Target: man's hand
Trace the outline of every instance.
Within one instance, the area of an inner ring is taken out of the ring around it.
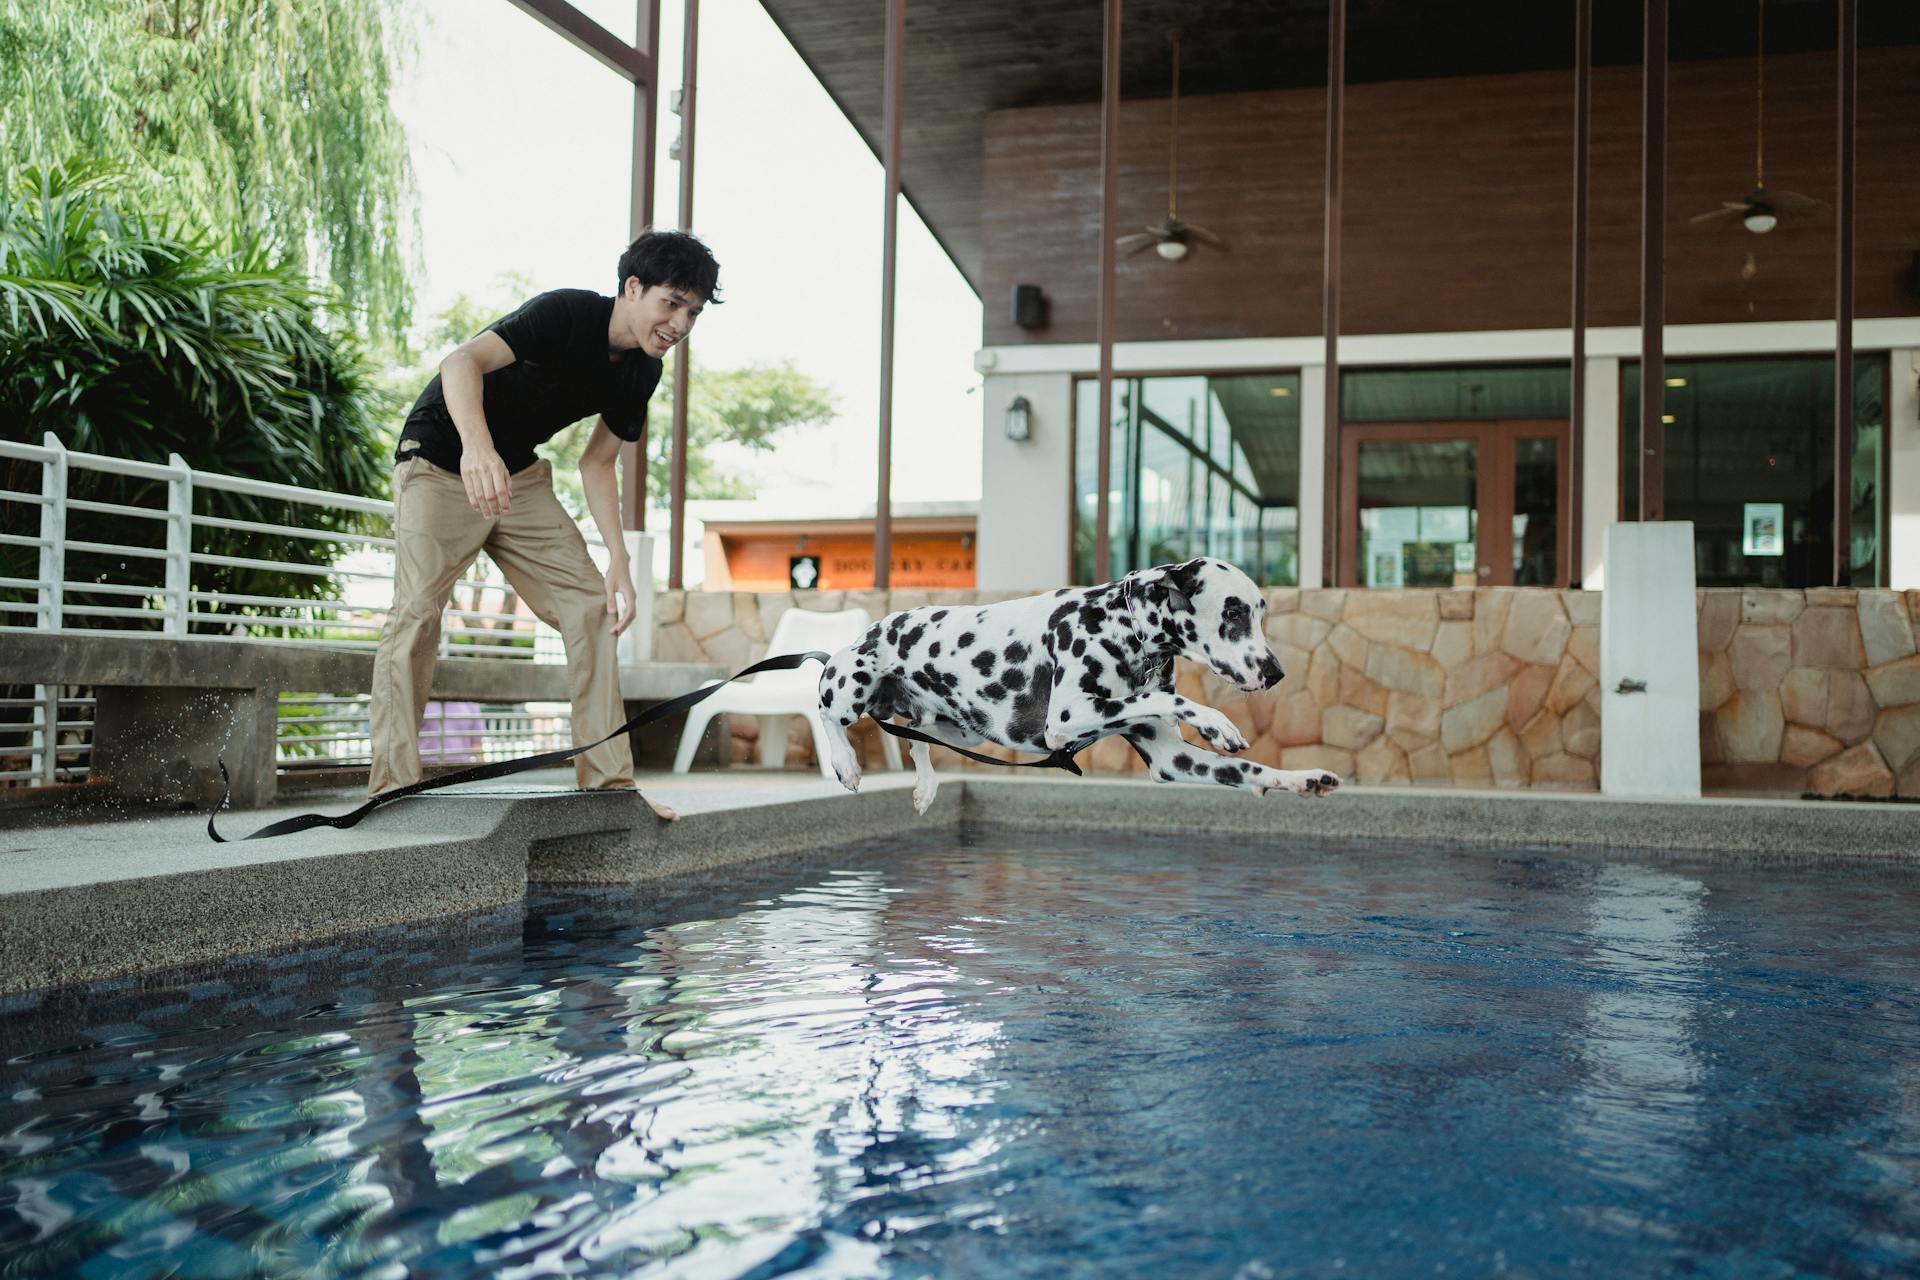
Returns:
[[[622,634],[633,621],[636,610],[636,593],[633,586],[629,566],[625,561],[616,561],[605,574],[605,589],[608,614],[615,618],[608,631],[615,636]]]
[[[463,448],[460,466],[461,477],[471,506],[475,511],[490,519],[505,513],[510,509],[511,483],[509,475],[499,454],[491,448],[468,445]]]

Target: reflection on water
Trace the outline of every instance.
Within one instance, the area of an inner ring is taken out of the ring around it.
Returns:
[[[1704,889],[1697,879],[1660,868],[1627,864],[1604,866],[1590,879],[1587,900],[1587,962],[1596,976],[1615,980],[1593,991],[1581,1032],[1582,1075],[1568,1117],[1586,1158],[1606,1177],[1657,1193],[1683,1169],[1705,1080],[1695,1046],[1697,1002],[1709,992],[1695,947],[1704,910]]]
[[[1920,1264],[1917,882],[1894,873],[1817,874],[1383,850],[1359,853],[991,834],[845,858],[835,870],[740,871],[731,885],[531,903],[518,942],[408,941],[411,966],[326,981],[334,953],[266,962],[253,989],[204,978],[173,992],[97,993],[82,1027],[55,1010],[0,1021],[0,1276],[1262,1276],[1486,1274],[1911,1274]]]

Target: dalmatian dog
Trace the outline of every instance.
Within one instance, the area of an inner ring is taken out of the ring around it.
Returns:
[[[1118,581],[982,606],[927,606],[889,614],[827,662],[818,688],[833,769],[848,790],[858,790],[861,771],[846,731],[864,715],[882,722],[894,716],[947,744],[969,748],[985,739],[1023,752],[1077,751],[1114,733],[1124,736],[1159,782],[1209,781],[1254,791],[1320,796],[1339,786],[1338,777],[1325,770],[1284,770],[1224,757],[1186,742],[1176,725],[1189,724],[1208,744],[1231,754],[1248,745],[1227,715],[1174,693],[1174,657],[1191,659],[1248,693],[1270,689],[1284,677],[1262,633],[1265,602],[1256,584],[1241,570],[1219,559],[1204,558],[1129,573]],[[928,745],[911,744],[918,778],[912,800],[924,815],[938,788]]]

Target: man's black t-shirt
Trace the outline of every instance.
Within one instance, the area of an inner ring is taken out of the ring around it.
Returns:
[[[638,440],[645,422],[646,405],[661,376],[662,362],[637,349],[626,351],[618,361],[609,360],[608,328],[615,300],[586,290],[563,289],[540,294],[489,327],[514,351],[515,363],[483,375],[483,408],[495,447],[510,474],[536,462],[534,448],[574,422],[597,414],[605,417],[610,429],[624,441]],[[458,471],[463,446],[447,408],[440,375],[436,374],[409,412],[397,451],[399,461],[418,456],[451,471]]]

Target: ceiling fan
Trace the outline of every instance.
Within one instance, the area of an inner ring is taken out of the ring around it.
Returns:
[[[1719,209],[1693,216],[1689,221],[1697,224],[1737,217],[1747,230],[1755,234],[1764,234],[1775,228],[1782,213],[1801,213],[1826,206],[1823,202],[1796,192],[1767,189],[1764,179],[1764,27],[1765,0],[1758,0],[1758,34],[1756,60],[1756,133],[1755,186],[1741,201],[1724,201]],[[1749,255],[1749,263],[1743,274],[1751,276],[1753,264]]]
[[[1168,210],[1165,220],[1140,232],[1118,237],[1115,246],[1130,256],[1152,247],[1164,260],[1177,261],[1183,260],[1195,245],[1205,244],[1225,252],[1229,248],[1223,239],[1203,227],[1181,221],[1177,216],[1177,134],[1180,60],[1180,34],[1177,29],[1171,34],[1173,75],[1170,106]]]

